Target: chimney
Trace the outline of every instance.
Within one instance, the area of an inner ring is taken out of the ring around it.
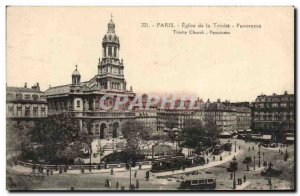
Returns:
[[[37,90],[40,91],[40,87],[38,81],[37,84]]]
[[[27,82],[25,82],[24,87],[25,88],[27,88]]]

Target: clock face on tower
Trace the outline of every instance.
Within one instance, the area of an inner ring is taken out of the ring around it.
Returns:
[[[117,68],[114,68],[113,71],[113,73],[117,73]]]

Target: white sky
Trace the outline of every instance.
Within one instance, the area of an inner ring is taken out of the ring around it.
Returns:
[[[7,11],[7,82],[9,86],[23,86],[26,81],[30,86],[39,81],[43,91],[52,86],[67,84],[71,83],[71,75],[77,63],[83,81],[90,80],[97,72],[98,57],[101,57],[101,45],[102,39],[107,30],[107,24],[110,19],[110,14],[113,13],[113,19],[116,25],[116,32],[120,39],[121,46],[120,57],[124,59],[125,75],[129,88],[132,84],[134,92],[143,93],[183,93],[196,95],[204,99],[216,100],[218,98],[234,101],[253,101],[257,95],[264,93],[268,94],[277,93],[283,93],[286,89],[289,93],[293,93],[294,85],[294,65],[293,8],[208,8],[204,7],[174,8],[161,8],[83,7],[9,7]],[[159,22],[188,23],[210,23],[215,22],[222,23],[261,24],[264,28],[257,30],[233,30],[231,35],[201,35],[185,36],[172,34],[172,29],[162,28],[141,28],[142,21],[155,24]]]

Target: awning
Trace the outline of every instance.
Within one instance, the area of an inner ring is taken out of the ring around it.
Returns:
[[[289,141],[294,141],[294,137],[286,137],[286,140]]]
[[[224,136],[230,136],[232,135],[228,132],[223,132],[219,135]]]
[[[272,136],[273,135],[264,135],[263,134],[262,139],[268,140],[271,140]]]

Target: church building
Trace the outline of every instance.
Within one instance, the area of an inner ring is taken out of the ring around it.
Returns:
[[[53,87],[50,87],[45,93],[48,104],[48,114],[49,116],[65,112],[70,112],[74,114],[76,118],[80,120],[81,126],[87,126],[87,122],[92,124],[90,132],[101,139],[114,137],[115,138],[120,136],[122,123],[135,118],[135,114],[133,110],[129,110],[126,104],[120,106],[120,109],[102,109],[100,101],[103,96],[109,97],[103,102],[107,106],[114,105],[117,97],[127,96],[129,101],[133,99],[135,95],[131,88],[127,91],[126,81],[124,77],[124,69],[123,60],[119,58],[120,44],[119,38],[115,32],[115,25],[112,18],[108,24],[107,32],[104,36],[102,42],[102,59],[99,58],[98,69],[98,73],[88,81],[82,82],[80,73],[77,65],[71,77],[71,84]]]

